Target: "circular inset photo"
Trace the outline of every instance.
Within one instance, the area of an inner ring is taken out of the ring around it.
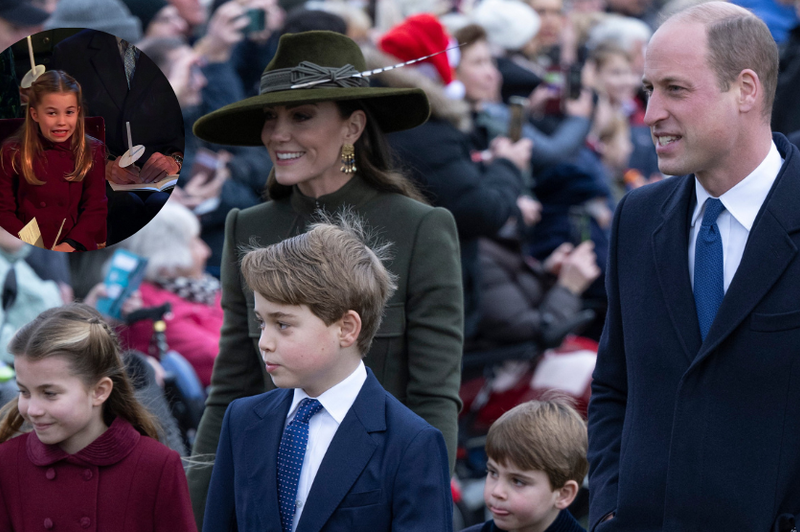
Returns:
[[[27,243],[53,251],[91,251],[120,243],[146,225],[166,203],[182,169],[185,139],[182,112],[177,96],[159,66],[142,50],[121,36],[92,29],[62,28],[39,32],[21,39],[0,53],[0,227]]]

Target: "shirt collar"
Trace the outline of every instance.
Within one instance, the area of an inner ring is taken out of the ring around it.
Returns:
[[[358,367],[346,378],[326,391],[316,398],[322,405],[325,410],[331,415],[338,424],[340,424],[354,402],[364,383],[367,377],[366,369],[363,361],[360,361]],[[300,402],[304,399],[310,397],[305,391],[300,388],[295,388],[293,399],[287,418],[293,416]]]
[[[757,215],[784,162],[774,142],[773,141],[766,157],[754,171],[733,187],[719,197],[725,208],[743,227],[750,231]],[[690,225],[694,227],[702,212],[705,201],[712,196],[703,187],[695,176],[695,188],[697,201]]]

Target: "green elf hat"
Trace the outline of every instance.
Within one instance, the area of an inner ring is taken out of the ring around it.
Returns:
[[[300,33],[283,35],[280,39],[276,55],[263,71],[260,87],[260,94],[223,107],[198,119],[193,127],[194,134],[201,139],[218,144],[252,146],[262,146],[261,133],[265,120],[263,109],[268,106],[285,105],[345,100],[359,100],[370,110],[381,130],[385,133],[413,128],[425,122],[431,112],[425,92],[416,88],[381,88],[369,86],[368,76],[424,59],[420,58],[403,64],[367,71],[363,55],[358,45],[345,35],[328,31],[310,31]]]

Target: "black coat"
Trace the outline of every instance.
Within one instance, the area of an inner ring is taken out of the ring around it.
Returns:
[[[618,205],[613,226],[607,280],[609,307],[595,370],[589,409],[590,529],[600,532],[713,531],[784,532],[800,512],[800,358],[797,351],[800,344],[800,214],[800,151],[778,133],[773,138],[785,162],[755,220],[740,263],[705,341],[701,340],[689,275],[687,255],[690,217],[696,201],[693,176],[674,177],[630,192]],[[609,512],[616,512],[612,520],[600,522]]]
[[[105,142],[109,153],[118,157],[128,149],[127,140],[126,121],[130,122],[133,144],[145,146],[145,154],[135,163],[141,168],[153,152],[167,154],[184,151],[184,135],[182,115],[176,96],[167,79],[155,64],[144,54],[140,52],[129,91],[122,60],[115,37],[109,34],[93,30],[85,30],[60,42],[54,47],[50,70],[60,69],[74,77],[82,85],[86,116],[103,116],[105,123]]]

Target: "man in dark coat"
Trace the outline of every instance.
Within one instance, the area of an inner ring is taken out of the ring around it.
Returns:
[[[110,159],[116,159],[128,150],[126,122],[130,122],[133,145],[143,145],[146,151],[135,164],[141,171],[128,172],[134,167],[120,168],[118,163],[110,160],[107,166],[106,178],[116,183],[136,183],[157,181],[180,171],[185,140],[182,115],[178,101],[168,81],[155,64],[144,54],[133,48],[133,66],[126,68],[123,58],[130,43],[103,32],[87,29],[55,45],[50,69],[64,70],[81,84],[88,116],[103,116],[105,123],[105,141]],[[152,218],[169,196],[164,193],[154,193],[143,197],[144,203],[131,194],[114,192],[109,189],[109,230],[108,245],[116,243],[130,236]]]
[[[800,209],[800,152],[780,134],[772,135],[769,123],[777,76],[778,52],[766,26],[751,13],[730,3],[711,2],[679,12],[657,30],[647,49],[643,83],[650,96],[645,121],[651,128],[662,173],[678,176],[633,191],[619,203],[613,227],[607,281],[609,311],[598,355],[589,410],[590,529],[602,532],[711,531],[790,532],[800,511],[800,366],[797,347],[800,342]]]

